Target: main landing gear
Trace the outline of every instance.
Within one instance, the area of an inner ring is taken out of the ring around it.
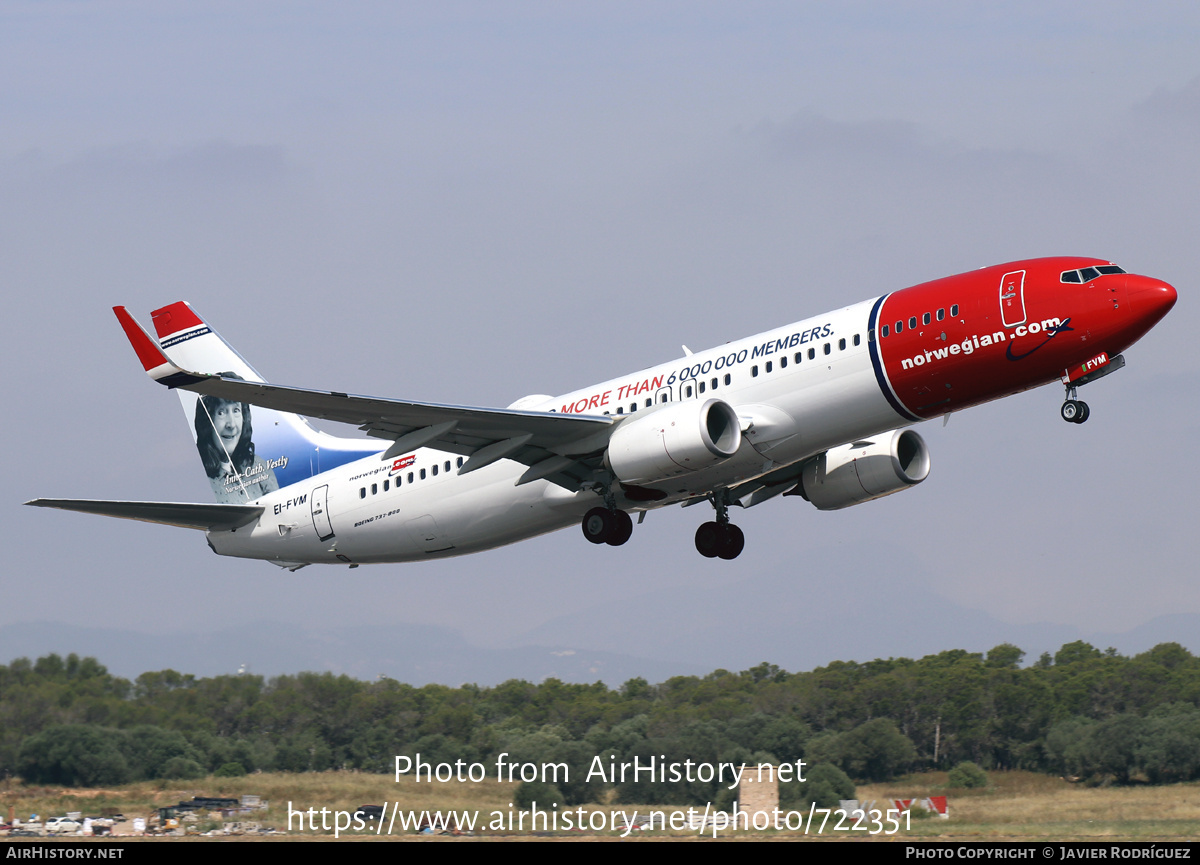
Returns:
[[[589,510],[585,515],[582,522],[582,530],[585,537],[589,542],[596,544],[606,543],[612,546],[621,546],[629,540],[633,531],[633,521],[627,512],[614,508],[596,507]]]
[[[702,524],[697,530],[695,540],[697,551],[707,558],[718,557],[727,560],[732,560],[742,552],[745,542],[744,535],[741,529],[734,524],[709,521]]]
[[[1067,392],[1067,398],[1061,406],[1060,414],[1064,421],[1079,424],[1086,422],[1090,415],[1090,409],[1086,403],[1077,399],[1077,387],[1068,385]]]
[[[735,559],[743,550],[745,543],[744,535],[741,529],[729,522],[726,491],[722,490],[714,494],[711,499],[717,512],[717,521],[704,522],[697,530],[695,537],[696,550],[707,558],[718,557],[727,560]]]

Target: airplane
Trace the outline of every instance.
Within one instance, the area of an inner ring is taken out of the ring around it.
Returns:
[[[1167,314],[1178,298],[1173,286],[1095,258],[1053,257],[1002,264],[917,285],[778,328],[674,360],[562,395],[531,394],[502,409],[403,401],[269,384],[184,301],[153,311],[153,337],[120,305],[113,310],[147,374],[179,395],[216,503],[38,499],[25,503],[203,530],[214,553],[265,560],[291,570],[317,563],[350,565],[435,559],[487,550],[576,524],[592,544],[623,545],[650,509],[709,504],[715,515],[696,530],[695,547],[704,557],[732,560],[744,550],[744,533],[729,520],[731,507],[751,508],[778,496],[799,496],[822,510],[837,510],[909,489],[925,480],[931,467],[928,447],[911,425],[1059,380],[1065,388],[1061,419],[1083,424],[1091,413],[1077,389],[1125,366],[1123,353]],[[314,428],[307,418],[357,425],[367,438],[338,437]]]

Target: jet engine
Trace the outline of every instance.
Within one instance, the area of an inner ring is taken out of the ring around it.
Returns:
[[[926,443],[915,431],[904,429],[895,430],[828,450],[812,460],[805,466],[797,492],[821,510],[835,510],[886,496],[918,484],[929,475],[930,457]]]
[[[735,409],[726,401],[710,399],[702,403],[695,399],[666,405],[644,416],[623,421],[611,436],[606,456],[610,470],[622,483],[635,485],[655,483],[707,468],[734,456],[741,444],[740,422]]]

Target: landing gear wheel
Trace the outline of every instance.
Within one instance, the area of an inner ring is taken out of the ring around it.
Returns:
[[[1075,400],[1068,399],[1061,405],[1060,414],[1064,421],[1074,423],[1080,423],[1079,418],[1083,411],[1081,408],[1084,404]]]
[[[629,514],[621,510],[612,511],[613,524],[609,535],[605,541],[612,546],[621,546],[629,540],[633,532],[633,522]]]
[[[1081,424],[1087,421],[1090,415],[1090,409],[1086,402],[1078,401],[1079,410],[1074,420],[1074,423]]]
[[[697,551],[707,558],[719,557],[726,560],[733,560],[743,551],[745,543],[744,535],[741,529],[734,525],[726,523],[706,522],[697,529],[695,540]]]
[[[609,538],[613,536],[613,532],[615,525],[614,513],[603,507],[595,507],[588,511],[582,521],[582,530],[586,539],[593,544],[598,544],[609,542]]]
[[[724,533],[720,524],[710,521],[702,524],[696,531],[695,540],[696,549],[701,555],[707,558],[717,557],[721,551]]]
[[[731,560],[737,558],[744,549],[745,541],[744,534],[738,526],[726,523],[723,527],[723,542],[718,556],[725,560]]]

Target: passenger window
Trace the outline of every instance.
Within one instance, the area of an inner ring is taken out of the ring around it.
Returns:
[[[726,374],[723,379],[723,383],[727,386],[731,384],[731,374]]]
[[[435,462],[431,468],[432,475],[437,476],[439,472],[439,467]]]
[[[824,343],[824,354],[828,356],[831,352],[831,343]]]
[[[853,338],[853,344],[856,346],[860,345],[860,334],[856,333]]]
[[[618,407],[616,411],[617,415],[623,415],[624,411],[623,407]]]
[[[753,365],[751,369],[751,373],[752,377],[757,377],[759,373],[757,365]]]
[[[816,357],[816,352],[815,348],[809,348],[808,351],[808,359],[812,360]]]
[[[796,352],[794,356],[794,363],[798,364],[801,363],[803,354],[802,352]]]
[[[894,326],[894,331],[897,335],[903,332],[903,321],[897,321]]]
[[[383,491],[386,492],[389,490],[389,481],[385,479],[383,483]]]
[[[769,361],[765,365],[765,373],[769,373],[773,371],[773,362]]]
[[[414,474],[413,472],[409,472],[407,476],[407,480],[410,484],[414,482]]]
[[[786,368],[788,361],[785,355],[780,357],[780,365],[781,369]]]
[[[636,412],[638,407],[636,403],[632,403],[630,406],[630,412],[632,413]]]
[[[938,308],[936,317],[938,321],[944,320],[945,316],[945,308]]]
[[[419,473],[420,477],[421,481],[422,480],[426,479],[427,476],[426,471],[428,471],[424,468],[422,468]]]
[[[396,489],[400,488],[402,481],[402,476],[399,475],[394,478],[394,485]]]
[[[889,325],[882,325],[882,336],[886,338],[889,334]]]
[[[845,351],[847,344],[845,338],[841,338],[839,341],[839,350]]]
[[[917,328],[917,318],[914,316],[909,319],[908,324],[909,330]]]
[[[456,467],[461,468],[463,465],[464,460],[461,456],[457,458],[456,463]]]
[[[958,317],[959,313],[959,305],[955,304],[956,305],[952,305],[950,313],[952,317]]]
[[[366,488],[364,488],[366,487],[360,488],[360,498],[361,498],[365,499],[366,495]]]
[[[922,321],[924,325],[929,325],[931,322],[931,317],[930,313],[926,312],[923,316]]]
[[[874,342],[875,339],[873,330],[868,332],[868,342]],[[858,337],[856,334],[855,340],[855,344],[858,345]]]
[[[686,396],[689,398],[693,396],[693,389],[691,385],[686,386]]]
[[[702,381],[698,385],[698,392],[702,394],[706,391],[706,383]]]
[[[376,495],[378,493],[378,489],[377,484],[372,483],[374,484],[371,484],[371,493],[372,495]]]
[[[446,472],[450,472],[451,470],[451,463],[448,459],[444,464],[444,468]]]
[[[648,397],[645,401],[646,408],[647,407],[651,407],[652,405],[652,399]]]

